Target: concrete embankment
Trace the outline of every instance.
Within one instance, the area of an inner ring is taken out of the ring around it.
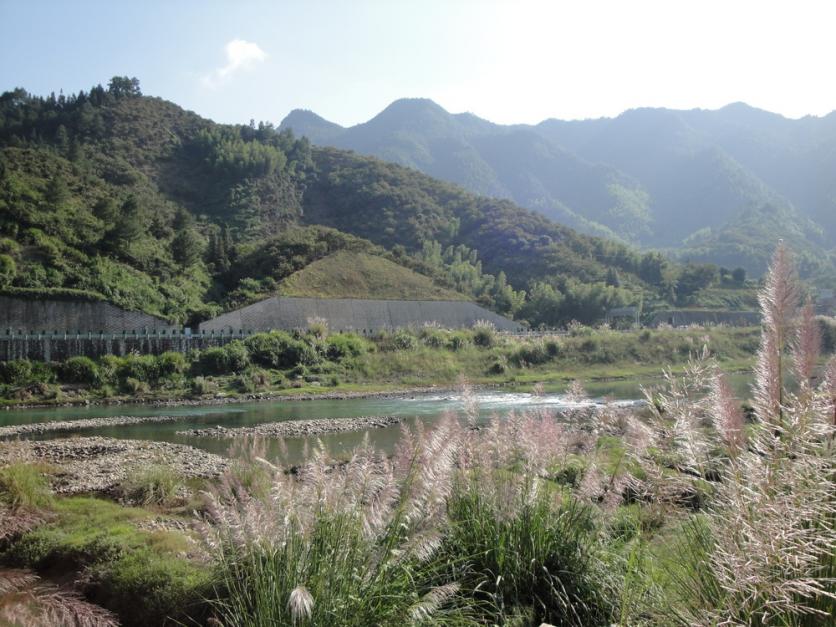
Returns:
[[[404,417],[392,416],[367,416],[348,418],[330,418],[286,421],[262,424],[250,427],[228,428],[220,426],[209,428],[179,431],[178,435],[221,438],[229,438],[249,436],[276,438],[287,438],[306,437],[324,434],[351,431],[356,431],[394,426],[402,422]]]

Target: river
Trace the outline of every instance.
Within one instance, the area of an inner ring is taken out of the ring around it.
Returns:
[[[463,408],[463,399],[460,393],[428,393],[392,398],[297,400],[291,398],[275,401],[215,405],[159,407],[136,405],[116,405],[25,409],[0,412],[0,426],[74,419],[116,416],[177,416],[182,418],[174,422],[154,423],[89,428],[74,432],[48,433],[36,436],[40,438],[69,437],[73,434],[171,442],[191,445],[207,451],[227,455],[230,451],[231,440],[178,434],[178,431],[218,426],[233,428],[287,420],[318,418],[343,418],[384,415],[403,416],[407,425],[417,420],[432,422],[447,412],[460,412]],[[528,409],[564,409],[576,406],[560,393],[536,395],[499,390],[482,390],[475,393],[482,419]],[[588,383],[585,387],[593,402],[600,402],[605,397],[621,401],[641,399],[641,386],[660,385],[659,378]],[[332,453],[342,456],[362,441],[365,431],[324,434],[319,437]],[[400,426],[368,430],[372,444],[384,450],[391,450],[400,435]],[[306,439],[287,440],[287,463],[295,463],[301,458]],[[743,397],[751,375],[740,374],[731,376],[733,386]],[[278,454],[279,447],[274,441],[268,454]]]

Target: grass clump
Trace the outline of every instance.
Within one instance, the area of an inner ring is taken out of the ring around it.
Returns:
[[[16,462],[0,468],[0,501],[13,508],[38,509],[49,507],[53,501],[53,495],[43,465],[23,462]]]
[[[123,625],[165,624],[168,619],[186,620],[190,617],[200,617],[205,609],[203,599],[210,593],[211,578],[204,568],[181,556],[190,550],[190,543],[183,534],[173,531],[143,531],[136,525],[151,518],[153,514],[140,509],[125,507],[104,500],[84,497],[55,499],[52,509],[54,516],[51,522],[26,533],[7,550],[3,557],[7,563],[52,573],[83,572],[83,590],[89,599],[116,613]]]
[[[131,477],[119,487],[119,493],[124,501],[132,504],[144,506],[171,506],[179,502],[186,487],[182,478],[178,473],[168,466],[160,464],[150,464]]]

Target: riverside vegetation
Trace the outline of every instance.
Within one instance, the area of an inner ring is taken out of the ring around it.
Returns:
[[[615,378],[657,374],[659,363],[686,364],[688,356],[709,340],[714,353],[727,370],[749,368],[758,342],[758,330],[753,328],[667,329],[620,331],[573,325],[567,335],[529,338],[500,335],[488,324],[452,331],[430,326],[415,330],[403,329],[365,337],[349,333],[330,333],[326,324],[313,320],[308,331],[291,333],[279,331],[255,334],[219,347],[182,354],[104,356],[96,360],[78,356],[59,363],[16,361],[0,363],[0,396],[6,404],[57,403],[112,399],[143,400],[284,394],[361,393],[435,385],[448,386],[462,376],[473,383],[529,387],[536,382],[557,386],[577,378]],[[827,350],[832,350],[836,327],[822,319],[819,323],[827,340]]]
[[[570,425],[548,411],[512,414],[481,423],[471,401],[462,416],[449,416],[431,429],[405,429],[392,457],[363,444],[347,459],[337,460],[315,445],[306,462],[289,470],[280,459],[265,461],[258,442],[239,442],[232,468],[221,481],[188,485],[162,468],[151,468],[119,494],[123,504],[89,497],[56,498],[48,488],[49,468],[25,458],[0,469],[3,563],[14,570],[0,571],[0,611],[6,620],[49,625],[48,612],[62,612],[79,623],[94,611],[105,621],[148,625],[171,620],[219,625],[377,625],[416,624],[481,625],[771,625],[829,625],[836,605],[834,446],[836,430],[836,358],[820,367],[820,331],[809,306],[801,307],[789,256],[782,247],[776,254],[761,297],[764,326],[758,345],[750,412],[742,412],[713,356],[696,346],[682,376],[667,372],[665,384],[647,392],[649,407],[641,413],[602,412],[588,425]],[[26,580],[75,572],[86,601],[51,582],[28,590]]]

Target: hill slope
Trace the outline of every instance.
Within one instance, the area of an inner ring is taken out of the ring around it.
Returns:
[[[512,203],[475,195],[412,170],[344,151],[312,148],[307,140],[265,124],[242,126],[216,124],[163,100],[141,95],[137,80],[114,77],[107,89],[99,86],[77,95],[40,98],[19,90],[0,95],[0,285],[47,290],[73,288],[99,293],[119,304],[181,321],[198,319],[276,291],[283,279],[340,249],[372,255],[424,275],[439,287],[455,291],[510,316],[527,304],[525,290],[547,288],[554,296],[551,320],[562,319],[558,303],[574,303],[571,316],[592,322],[608,308],[636,297],[637,290],[667,293],[660,276],[677,270],[661,258],[608,241],[582,235]]]
[[[733,105],[717,111],[631,110],[616,118],[570,122],[549,119],[535,126],[500,126],[467,114],[451,114],[427,99],[398,100],[370,121],[350,128],[342,128],[308,112],[291,112],[280,128],[291,128],[318,144],[350,149],[412,167],[475,192],[506,198],[591,234],[601,234],[648,246],[669,248],[684,258],[696,258],[741,265],[754,274],[763,271],[763,250],[771,248],[775,240],[790,232],[810,277],[836,274],[836,186],[830,173],[836,170],[836,112],[824,118],[788,119],[743,105]]]
[[[363,253],[339,251],[310,264],[286,278],[279,286],[278,293],[289,296],[320,298],[357,298],[423,300],[463,300],[464,296],[451,290],[438,287],[429,278],[381,257]]]

